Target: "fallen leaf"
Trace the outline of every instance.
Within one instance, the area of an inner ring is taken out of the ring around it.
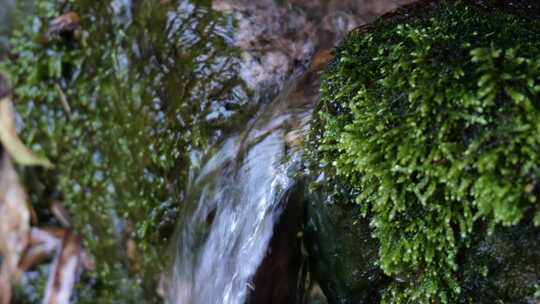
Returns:
[[[22,272],[26,271],[32,266],[40,263],[50,256],[60,247],[65,234],[65,229],[58,229],[52,228],[46,229],[32,228],[29,246],[22,259],[19,265],[19,267]]]
[[[0,304],[9,304],[11,300],[11,285],[19,279],[21,273],[53,254],[55,255],[44,296],[43,304],[69,304],[75,284],[83,267],[87,268],[95,268],[94,263],[90,256],[82,249],[81,238],[72,228],[72,222],[67,212],[60,203],[53,203],[53,212],[66,228],[51,228],[45,229],[31,228],[32,209],[27,204],[27,196],[18,179],[12,160],[23,165],[40,165],[49,168],[53,166],[47,159],[35,156],[22,142],[17,135],[15,120],[15,112],[7,83],[0,74],[0,223],[0,254],[2,258],[0,266]]]
[[[19,181],[12,163],[6,152],[2,151],[0,170],[0,254],[3,258],[0,273],[0,304],[7,304],[10,302],[11,292],[11,284],[18,279],[20,274],[19,263],[24,252],[28,246],[30,234],[30,212],[27,206],[27,197]]]
[[[311,69],[323,69],[332,58],[332,55],[331,50],[327,49],[319,51],[314,55],[311,65]]]
[[[71,228],[73,225],[72,220],[68,212],[63,205],[59,202],[54,202],[51,207],[52,212],[62,225],[63,227],[67,228]]]
[[[62,15],[52,20],[49,25],[49,29],[47,33],[47,36],[69,32],[72,32],[79,28],[80,24],[80,17],[77,13],[73,12],[69,12]]]
[[[12,101],[9,95],[0,100],[0,141],[9,154],[18,164],[30,166],[35,165],[42,166],[48,168],[52,168],[53,164],[47,159],[43,157],[37,157],[25,146],[18,136],[16,131],[15,112]]]
[[[40,263],[48,257],[54,254],[54,258],[48,280],[43,301],[44,304],[68,304],[74,289],[74,286],[79,277],[82,268],[93,271],[95,267],[93,259],[86,251],[82,249],[80,236],[71,229],[63,228],[49,228],[41,229],[32,227],[30,243],[28,248],[20,263],[19,267],[21,271],[26,271],[32,266]]]
[[[65,236],[62,241],[61,246],[57,252],[53,262],[52,269],[48,281],[43,302],[43,304],[69,304],[72,293],[81,271],[82,261],[82,256],[81,237],[72,230],[67,230],[66,228]]]

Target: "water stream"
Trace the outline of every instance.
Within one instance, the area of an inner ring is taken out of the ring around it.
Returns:
[[[272,1],[232,1],[214,1],[214,8],[234,16],[238,25],[228,38],[242,50],[241,76],[257,94],[261,106],[254,117],[249,118],[207,155],[196,154],[192,162],[201,164],[193,168],[187,188],[187,199],[183,205],[174,242],[174,260],[170,276],[167,281],[167,304],[244,304],[249,293],[258,290],[252,280],[265,256],[276,224],[284,207],[283,196],[295,183],[294,170],[302,159],[298,148],[307,128],[312,109],[319,96],[318,89],[321,69],[329,58],[328,49],[335,45],[349,30],[366,22],[376,14],[392,8],[395,4],[388,1],[379,1],[369,6],[370,1]]]
[[[169,303],[244,303],[249,289],[255,288],[250,282],[264,257],[276,222],[284,206],[280,204],[286,192],[294,183],[290,168],[294,168],[299,159],[298,152],[289,145],[296,135],[289,130],[295,130],[297,126],[304,125],[310,111],[306,108],[283,112],[276,108],[285,104],[277,102],[263,109],[259,116],[249,122],[247,131],[230,135],[221,145],[216,153],[208,159],[199,171],[194,173],[188,189],[189,197],[181,212],[180,228],[177,238],[172,287],[169,296]],[[279,98],[283,102],[288,100]]]

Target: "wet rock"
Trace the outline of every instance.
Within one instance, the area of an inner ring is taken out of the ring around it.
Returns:
[[[319,284],[317,283],[311,287],[306,296],[306,303],[309,304],[328,304],[328,300],[324,294]]]
[[[301,235],[303,220],[303,207],[305,203],[302,186],[298,185],[286,193],[281,203],[285,209],[281,215],[279,222],[274,228],[274,234],[267,250],[267,255],[258,269],[253,283],[250,287],[252,291],[249,298],[248,303],[254,304],[291,303],[303,304],[303,298],[306,264],[305,258],[302,252],[302,242]]]
[[[538,303],[534,296],[536,290],[535,285],[540,284],[540,228],[532,225],[531,221],[527,221],[519,225],[510,227],[499,227],[492,235],[484,234],[477,236],[470,248],[464,252],[462,258],[463,262],[460,268],[460,279],[463,292],[460,303],[506,303],[527,304]]]
[[[370,237],[371,233],[366,220],[358,219],[359,212],[355,206],[335,204],[327,205],[319,203],[308,205],[308,219],[306,237],[310,259],[311,275],[317,280],[329,302],[314,300],[307,303],[379,303],[379,297],[390,280],[376,267],[378,243]],[[536,285],[540,285],[540,229],[529,221],[513,227],[500,227],[492,234],[484,233],[476,236],[470,247],[462,252],[459,263],[459,279],[462,290],[459,304],[473,303],[482,304],[500,303],[535,304],[539,300],[535,297]]]
[[[307,206],[306,243],[310,260],[310,270],[314,280],[317,280],[328,299],[328,303],[378,303],[381,291],[388,281],[376,264],[378,260],[378,242],[372,238],[368,220],[360,218],[360,210],[356,205],[334,203],[330,205],[316,201]]]
[[[237,27],[231,30],[229,34],[233,44],[242,50],[242,59],[240,71],[241,78],[254,90],[265,92],[258,98],[264,101],[268,101],[282,90],[288,78],[296,72],[308,69],[310,59],[317,50],[331,48],[351,30],[372,20],[377,16],[395,8],[399,5],[411,2],[411,0],[365,0],[361,1],[343,0],[319,1],[294,0],[282,1],[269,0],[249,1],[217,0],[212,3],[213,9],[228,14],[236,21]]]
[[[502,8],[511,11],[512,13],[519,14],[529,17],[536,18],[540,17],[540,2],[533,0],[474,0],[475,3],[487,9],[491,9],[495,8],[498,9]]]

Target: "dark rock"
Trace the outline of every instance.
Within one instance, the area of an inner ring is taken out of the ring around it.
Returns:
[[[512,13],[522,15],[522,16],[536,18],[540,17],[540,2],[535,0],[474,0],[474,3],[485,8],[490,10],[494,9],[504,9]]]
[[[486,234],[478,235],[471,246],[463,254],[459,272],[461,284],[463,291],[460,303],[505,303],[526,304],[537,303],[534,297],[535,285],[540,283],[540,228],[532,225],[531,221],[527,221],[521,224],[510,227],[500,227],[491,235]]]
[[[359,207],[351,204],[325,204],[317,198],[307,206],[307,220],[305,236],[310,262],[310,269],[313,279],[317,281],[327,298],[329,303],[357,304],[362,303],[379,303],[380,293],[388,283],[388,279],[377,266],[378,256],[378,242],[371,237],[372,232],[366,219],[360,217]]]
[[[359,210],[355,206],[335,204],[329,205],[318,203],[308,206],[308,221],[306,229],[306,242],[310,257],[311,275],[317,280],[328,299],[328,303],[380,303],[380,296],[389,281],[376,266],[378,258],[378,242],[370,237],[371,232],[366,219],[358,219]],[[530,220],[519,225],[510,227],[498,227],[491,236],[486,232],[475,237],[470,247],[462,252],[459,263],[459,279],[462,290],[459,303],[464,304],[470,303],[483,304],[501,303],[530,304],[538,303],[534,295],[536,291],[535,285],[540,285],[540,227],[534,227]]]
[[[535,0],[465,0],[465,2],[473,4],[491,12],[497,10],[501,10],[526,17],[536,18],[540,17],[540,2]],[[410,3],[388,13],[384,14],[381,18],[391,21],[403,20],[411,17],[412,16],[419,16],[426,12],[437,8],[442,2],[441,0],[418,0]],[[364,26],[360,27],[369,30],[373,28],[373,24],[369,23]]]
[[[256,304],[265,304],[284,303],[299,304],[303,303],[306,263],[302,250],[302,243],[301,234],[303,222],[303,211],[305,203],[305,199],[303,193],[303,185],[299,184],[287,192],[281,202],[284,210],[280,217],[278,224],[274,227],[274,234],[268,248],[267,255],[258,269],[253,282],[252,290],[247,303]]]
[[[314,283],[313,285],[307,293],[306,296],[306,304],[328,304],[328,300],[318,283]]]

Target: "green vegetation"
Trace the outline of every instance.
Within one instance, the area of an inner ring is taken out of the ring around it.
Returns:
[[[321,161],[329,183],[339,179],[362,207],[364,215],[370,218],[375,237],[380,241],[380,268],[395,279],[382,298],[384,303],[453,303],[461,289],[455,275],[459,268],[457,257],[481,227],[491,230],[498,225],[515,225],[525,218],[535,217],[535,224],[540,224],[540,209],[538,203],[540,188],[540,35],[539,22],[495,10],[488,11],[460,1],[441,4],[438,8],[398,20],[380,20],[368,28],[353,31],[347,41],[335,51],[336,59],[325,74],[322,90],[323,95],[311,136],[318,149],[314,156]]]
[[[0,71],[8,75],[14,88],[17,109],[23,121],[21,136],[32,150],[50,159],[56,165],[53,170],[25,169],[25,177],[33,205],[43,226],[55,222],[48,209],[53,201],[61,201],[70,211],[76,228],[83,236],[85,246],[96,259],[97,271],[85,273],[77,295],[77,303],[129,303],[158,301],[156,286],[164,257],[164,247],[173,230],[179,205],[183,197],[190,151],[203,146],[215,133],[225,129],[232,120],[222,118],[240,114],[246,92],[236,73],[237,55],[213,29],[227,21],[209,9],[210,1],[194,1],[190,13],[176,13],[179,1],[143,1],[134,3],[132,8],[120,6],[121,1],[67,1],[37,0],[32,17],[19,20],[9,45],[10,54],[0,65]],[[81,27],[74,34],[46,35],[51,19],[69,11],[76,11],[81,17]]]

